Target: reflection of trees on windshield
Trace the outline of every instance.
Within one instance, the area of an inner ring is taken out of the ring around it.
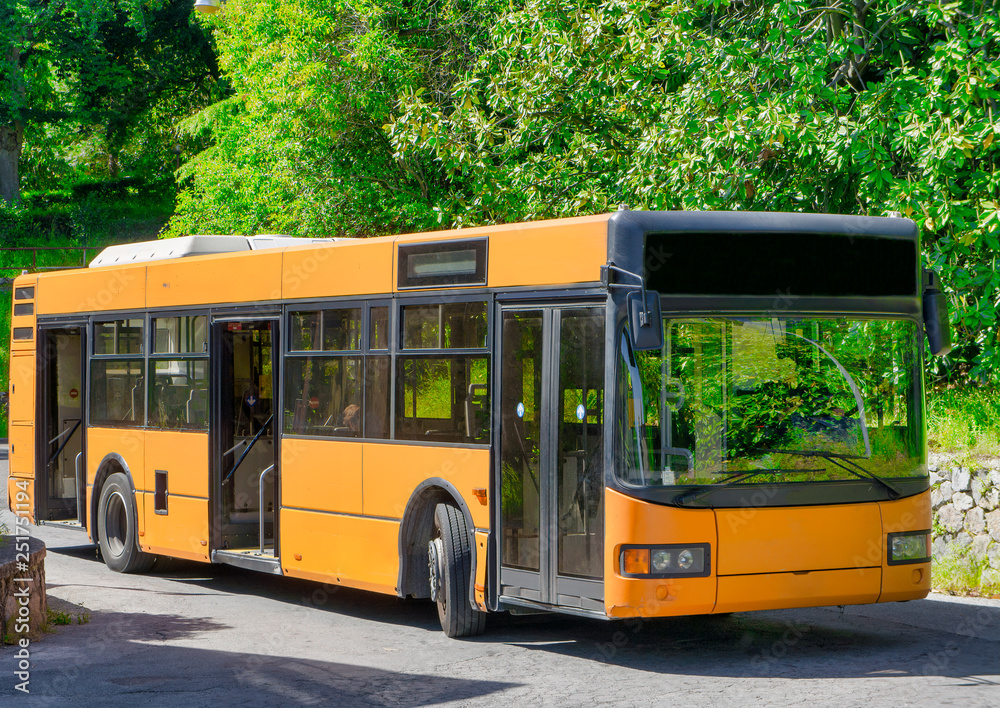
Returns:
[[[635,361],[642,384],[644,427],[643,452],[630,451],[633,461],[638,454],[648,459],[646,483],[679,484],[717,482],[720,477],[741,471],[774,468],[802,470],[801,474],[782,474],[782,481],[845,479],[845,471],[817,456],[788,455],[790,451],[818,452],[858,458],[868,470],[890,476],[922,474],[922,448],[917,418],[920,410],[913,378],[917,362],[916,328],[911,322],[889,320],[721,318],[665,321],[665,348],[659,352],[636,352]],[[753,481],[774,481],[769,474]]]

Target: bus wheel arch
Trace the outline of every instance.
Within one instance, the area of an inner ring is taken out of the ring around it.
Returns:
[[[127,573],[144,572],[151,568],[156,556],[142,551],[138,542],[138,510],[135,503],[135,485],[127,465],[118,454],[109,454],[99,465],[95,481],[91,507],[93,511],[93,539],[98,545],[105,564],[114,571]]]
[[[123,458],[116,453],[110,453],[103,458],[97,468],[89,506],[88,519],[90,520],[89,531],[92,542],[96,544],[100,543],[99,523],[97,523],[100,500],[105,482],[112,474],[121,473],[127,476],[134,492],[134,484],[129,467]]]
[[[399,557],[400,561],[397,588],[398,597],[410,597],[429,600],[431,593],[428,560],[428,546],[434,532],[434,516],[437,505],[443,503],[455,506],[465,518],[466,526],[471,535],[474,526],[468,506],[454,485],[440,478],[424,480],[412,493],[406,505],[399,531]],[[473,577],[477,560],[473,552],[472,559]],[[472,598],[470,590],[470,603]]]

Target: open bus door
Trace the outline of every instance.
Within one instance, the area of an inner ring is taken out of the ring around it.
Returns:
[[[85,399],[86,323],[82,321],[39,328],[38,376],[39,406],[36,469],[36,510],[38,522],[86,528],[85,432],[86,428],[84,404]]]
[[[233,319],[216,320],[213,326],[215,365],[212,404],[213,449],[212,458],[213,499],[211,503],[213,517],[212,560],[219,562],[281,574],[277,555],[278,489],[277,410],[280,400],[277,395],[278,319]]]

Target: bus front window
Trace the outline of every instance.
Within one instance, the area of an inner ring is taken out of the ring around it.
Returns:
[[[664,320],[665,342],[661,351],[633,352],[625,345],[621,353],[620,448],[623,454],[620,476],[626,484],[648,486],[747,484],[926,477],[920,418],[921,412],[918,329],[912,321],[886,319],[721,317],[717,318]]]

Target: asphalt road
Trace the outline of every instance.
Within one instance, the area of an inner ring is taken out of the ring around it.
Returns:
[[[30,695],[18,691],[16,648],[0,648],[0,705],[7,706],[425,706],[449,705],[504,706],[743,706],[747,705],[872,706],[943,705],[1000,707],[1000,602],[941,597],[901,604],[734,614],[726,618],[692,618],[639,622],[605,622],[557,616],[492,617],[486,635],[469,641],[448,640],[440,631],[433,605],[216,566],[173,561],[145,576],[119,575],[106,569],[81,533],[44,527],[32,529],[48,546],[46,565],[49,604],[73,616],[85,611],[90,622],[63,626],[30,645]],[[5,500],[0,518],[12,526]],[[5,461],[0,462],[0,479],[6,479]]]

